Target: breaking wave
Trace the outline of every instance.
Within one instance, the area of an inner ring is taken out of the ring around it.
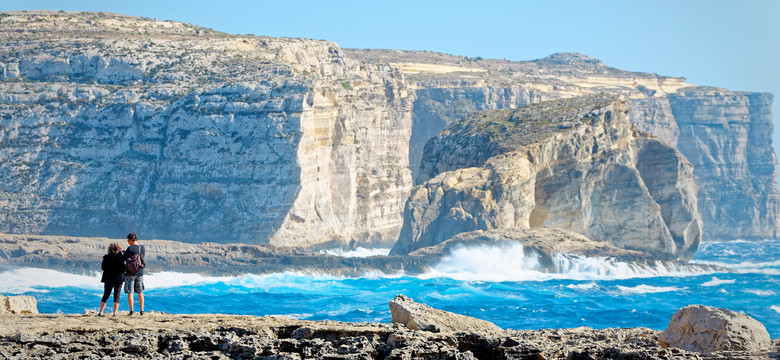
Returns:
[[[467,281],[543,281],[557,279],[582,280],[598,280],[639,278],[673,276],[692,276],[713,273],[713,268],[706,266],[693,266],[661,261],[639,262],[628,262],[605,257],[589,257],[567,254],[553,254],[551,263],[543,263],[540,255],[533,251],[528,251],[520,244],[515,243],[502,246],[476,246],[455,248],[428,272],[420,278],[443,277]]]

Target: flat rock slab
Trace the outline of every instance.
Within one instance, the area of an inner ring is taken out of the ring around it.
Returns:
[[[465,331],[488,332],[502,331],[502,329],[491,322],[434,308],[422,303],[418,303],[403,295],[397,295],[393,300],[389,302],[391,313],[393,323],[401,324],[413,330],[421,330],[437,332],[450,332]]]

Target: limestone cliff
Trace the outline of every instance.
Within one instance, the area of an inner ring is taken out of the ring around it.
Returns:
[[[545,102],[517,109],[482,112],[450,125],[428,143],[418,179],[422,183],[414,188],[404,211],[404,227],[392,253],[401,254],[440,243],[457,234],[469,231],[537,227],[544,226],[574,231],[596,241],[607,241],[624,248],[671,255],[689,260],[701,240],[701,223],[696,204],[696,191],[691,166],[679,152],[660,141],[633,131],[629,119],[630,106],[627,101],[608,96],[592,96]]]
[[[628,96],[636,129],[644,130],[677,147],[694,162],[696,182],[701,184],[700,208],[703,214],[705,239],[778,237],[778,212],[774,154],[771,149],[771,95],[692,87],[682,79],[618,70],[581,54],[556,54],[541,60],[520,62],[468,58],[428,52],[342,49],[328,41],[231,35],[188,24],[104,13],[22,12],[0,13],[0,134],[0,232],[38,234],[121,237],[132,229],[146,238],[301,246],[393,243],[403,224],[403,206],[419,173],[424,145],[442,128],[469,113],[482,110],[518,108],[543,101],[610,92]]]
[[[776,182],[776,161],[772,143],[771,94],[738,92],[691,85],[683,79],[644,73],[629,72],[609,67],[599,60],[579,54],[555,54],[543,59],[519,62],[465,57],[419,51],[347,49],[347,53],[368,63],[392,63],[403,68],[415,64],[413,73],[407,73],[406,79],[413,92],[414,102],[410,143],[410,164],[414,179],[418,176],[425,143],[444,127],[470,112],[494,109],[512,109],[542,101],[604,93],[623,94],[631,100],[631,119],[637,129],[646,131],[681,151],[694,165],[695,182],[700,186],[699,208],[702,213],[704,240],[778,238],[780,215]]]
[[[240,241],[281,245],[307,245],[328,242],[347,243],[352,240],[393,243],[401,224],[400,213],[411,183],[407,162],[410,106],[400,73],[387,65],[364,65],[344,57],[334,42],[230,35],[187,24],[102,13],[37,12],[12,12],[0,15],[0,126],[0,232],[96,236],[117,236],[132,230],[147,238],[178,239],[188,241]]]

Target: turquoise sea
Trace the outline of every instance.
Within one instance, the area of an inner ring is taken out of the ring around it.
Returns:
[[[663,331],[675,310],[690,304],[701,304],[725,308],[748,314],[763,323],[773,339],[780,337],[780,241],[703,243],[692,264],[723,266],[727,271],[714,271],[705,266],[679,267],[660,264],[648,267],[596,258],[561,256],[557,258],[559,273],[546,273],[536,270],[534,257],[524,253],[522,247],[494,248],[481,247],[457,250],[426,274],[420,276],[368,274],[358,278],[337,277],[317,274],[287,273],[264,275],[247,274],[237,277],[204,277],[197,274],[157,273],[146,275],[146,309],[171,313],[213,313],[287,316],[307,320],[322,320],[390,322],[388,302],[400,293],[434,307],[491,321],[504,328],[523,329],[590,327],[647,327]],[[0,295],[22,294],[36,296],[41,313],[83,313],[85,309],[97,309],[102,291],[98,273],[90,275],[68,274],[46,269],[15,268],[0,273]],[[386,253],[387,249],[361,249],[355,252],[338,253],[343,256],[363,256]],[[120,310],[127,310],[127,303],[123,293]]]

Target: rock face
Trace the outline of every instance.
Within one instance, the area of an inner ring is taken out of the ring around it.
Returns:
[[[502,329],[491,322],[445,311],[433,308],[425,304],[418,303],[403,295],[397,295],[389,304],[391,311],[392,323],[403,325],[412,330],[420,330],[436,332],[459,332],[463,331],[482,332],[492,332],[501,331]]]
[[[729,310],[699,305],[691,305],[677,311],[673,316],[667,329],[662,332],[659,338],[659,342],[663,348],[671,346],[691,351],[708,353],[722,351],[731,351],[748,352],[754,354],[761,354],[770,351],[771,345],[770,337],[766,329],[761,323],[747,315],[734,312]]]
[[[703,229],[707,239],[753,239],[776,238],[780,235],[776,221],[780,216],[780,199],[776,190],[776,159],[771,144],[773,122],[771,114],[772,95],[763,93],[739,93],[727,92],[720,89],[690,88],[669,96],[670,108],[679,128],[680,135],[677,140],[677,148],[693,163],[695,180],[699,187],[700,210],[703,222],[708,225]]]
[[[535,61],[519,62],[474,58],[416,51],[346,49],[349,55],[369,63],[391,63],[402,68],[414,68],[414,73],[407,72],[406,79],[413,91],[414,101],[410,147],[410,161],[413,177],[417,180],[425,143],[447,125],[474,111],[496,109],[512,109],[543,101],[603,93],[622,94],[630,98],[630,117],[637,129],[645,131],[674,146],[693,163],[695,178],[701,192],[698,200],[703,222],[703,240],[777,238],[780,219],[777,208],[776,161],[772,145],[771,94],[739,92],[688,85],[683,78],[673,78],[643,73],[632,73],[608,67],[600,61],[580,54],[556,54]]]
[[[38,314],[37,306],[37,302],[35,298],[31,296],[0,296],[0,314]]]
[[[92,236],[118,236],[131,230],[146,238],[163,238],[190,241],[244,242],[279,245],[308,245],[329,242],[393,243],[400,229],[402,207],[411,184],[408,162],[411,104],[399,72],[389,66],[360,64],[343,56],[334,42],[230,35],[186,24],[102,13],[14,12],[0,15],[0,36],[5,40],[0,50],[0,224],[0,232]]]
[[[699,216],[696,207],[696,193],[691,166],[676,150],[661,142],[633,131],[628,118],[628,102],[609,96],[597,96],[547,102],[518,109],[480,113],[451,125],[429,142],[417,181],[422,183],[413,190],[404,212],[404,226],[391,254],[402,254],[440,243],[459,233],[476,230],[549,227],[573,231],[596,241],[608,241],[624,248],[670,255],[687,260],[698,247],[701,237]]]
[[[427,52],[341,49],[327,41],[230,35],[188,24],[103,13],[20,11],[0,14],[0,121],[0,233],[119,237],[133,230],[145,238],[161,238],[193,242],[239,242],[285,246],[388,245],[396,241],[403,223],[403,207],[418,175],[425,143],[441,129],[472,111],[515,108],[539,102],[608,92],[628,95],[635,125],[676,146],[696,164],[696,181],[702,184],[699,208],[704,209],[704,236],[709,239],[776,237],[779,229],[774,155],[771,149],[771,95],[733,92],[693,87],[682,79],[618,70],[581,54],[557,54],[535,61],[520,62],[474,59]],[[748,211],[721,210],[739,204]]]

